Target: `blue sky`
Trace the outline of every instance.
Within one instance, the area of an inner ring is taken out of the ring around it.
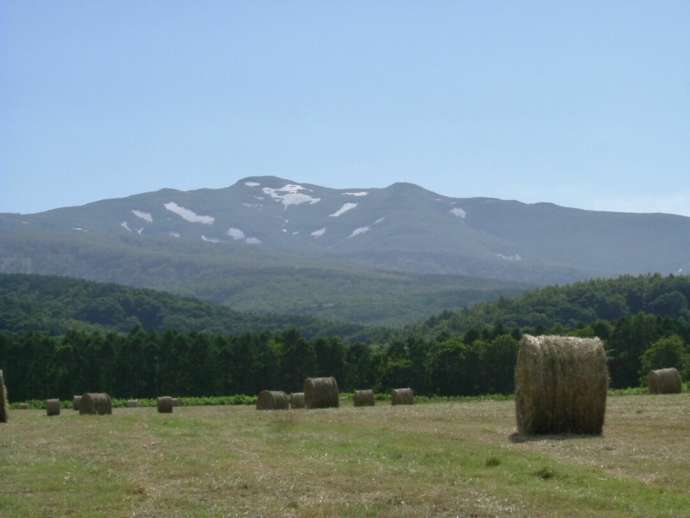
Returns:
[[[583,208],[690,213],[690,1],[523,2],[289,1],[61,1],[4,0],[0,5],[0,212],[31,212],[169,187],[184,189],[227,186],[244,176],[269,174],[336,187],[379,187],[398,181],[414,182],[449,196],[496,196],[529,202],[546,201]]]

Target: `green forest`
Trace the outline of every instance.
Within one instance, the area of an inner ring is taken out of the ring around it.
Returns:
[[[31,330],[7,324],[23,320],[18,314],[32,315],[31,290],[24,289],[25,305],[19,304],[6,289],[0,298],[0,321],[5,329],[0,336],[0,368],[5,370],[12,400],[64,398],[86,391],[107,391],[115,397],[154,397],[163,393],[188,396],[254,394],[265,388],[299,391],[306,376],[335,375],[342,390],[373,388],[381,392],[393,387],[412,386],[419,394],[449,396],[512,393],[513,371],[521,334],[563,334],[604,339],[608,353],[612,388],[638,387],[650,368],[678,367],[686,380],[690,372],[690,322],[688,308],[690,277],[640,276],[596,281],[538,290],[512,300],[505,299],[454,312],[445,312],[415,326],[386,332],[363,332],[357,340],[337,333],[334,327],[326,327],[331,333],[306,334],[296,326],[283,330],[257,330],[236,332],[210,326],[200,332],[191,327],[175,327],[176,319],[162,319],[163,324],[152,326],[146,317],[137,316],[138,323],[126,333],[88,326],[59,331],[69,326],[58,325],[57,332]],[[63,307],[45,311],[44,317],[60,323],[60,315],[71,315],[78,310],[69,303],[80,298],[70,296],[62,301]],[[112,287],[107,287],[115,299],[126,296]],[[94,299],[94,292],[82,298]],[[193,311],[186,318],[194,322]],[[184,299],[194,308],[192,299]]]

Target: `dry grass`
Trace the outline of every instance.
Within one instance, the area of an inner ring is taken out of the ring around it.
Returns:
[[[610,397],[604,436],[544,436],[522,442],[515,436],[514,402],[443,403],[411,406],[327,409],[310,411],[256,412],[252,407],[181,407],[172,415],[157,414],[153,408],[115,409],[111,419],[95,419],[70,413],[48,420],[40,409],[16,412],[0,434],[0,516],[23,517],[63,516],[86,517],[336,516],[687,516],[690,506],[690,398],[690,395]],[[83,486],[89,487],[90,499],[83,499]],[[81,444],[98,444],[98,448],[83,448]]]

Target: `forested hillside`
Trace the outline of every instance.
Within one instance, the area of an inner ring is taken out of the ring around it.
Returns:
[[[60,277],[16,274],[0,274],[0,331],[14,332],[43,332],[54,335],[64,334],[67,330],[83,329],[108,330],[126,332],[138,327],[148,331],[209,332],[235,335],[252,331],[278,331],[297,326],[306,336],[336,335],[346,337],[367,337],[369,330],[356,324],[327,322],[306,316],[292,316],[239,312],[225,306],[204,302],[197,299],[146,289],[136,289],[114,284],[106,284]]]

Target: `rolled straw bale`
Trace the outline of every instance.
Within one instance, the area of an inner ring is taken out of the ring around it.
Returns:
[[[0,370],[0,423],[8,423],[9,408],[9,404],[7,390],[4,380],[4,375],[3,370]]]
[[[391,389],[391,405],[410,405],[414,404],[414,391],[410,388],[400,388],[396,389]]]
[[[368,406],[375,406],[375,399],[373,390],[355,390],[353,398],[353,403],[355,407]]]
[[[29,408],[29,407],[28,403],[18,403],[16,406],[17,409],[22,410],[28,410]]]
[[[181,401],[180,399],[176,397],[172,397],[172,401],[173,407],[176,407],[181,406]]]
[[[108,415],[112,414],[112,401],[110,397],[107,393],[86,393],[82,395],[78,405],[80,415]]]
[[[81,399],[81,395],[74,395],[73,398],[72,402],[72,406],[73,410],[78,411],[79,411],[79,404]]]
[[[556,336],[536,336],[524,335],[519,346],[515,375],[515,395],[517,424],[520,434],[558,434],[565,433],[588,434],[601,434],[604,422],[609,378],[606,353],[600,339],[580,338]]]
[[[682,381],[679,371],[675,368],[666,368],[664,369],[652,370],[648,376],[648,382],[649,392],[653,394],[661,394],[682,393]]]
[[[294,409],[301,409],[305,408],[305,397],[303,391],[298,393],[292,393],[290,396],[290,407]]]
[[[60,415],[61,408],[60,399],[48,399],[46,402],[46,408],[47,416],[56,416]]]
[[[137,400],[128,400],[126,404],[127,407],[130,408],[135,408],[139,406],[139,401]]]
[[[308,409],[339,407],[339,391],[337,382],[334,377],[321,377],[319,378],[307,378],[304,383],[305,407]]]
[[[167,396],[163,396],[158,398],[157,403],[157,408],[159,413],[173,413],[174,403],[174,398]]]
[[[262,390],[257,397],[256,410],[287,410],[289,407],[289,399],[286,393],[282,391],[276,391]]]

